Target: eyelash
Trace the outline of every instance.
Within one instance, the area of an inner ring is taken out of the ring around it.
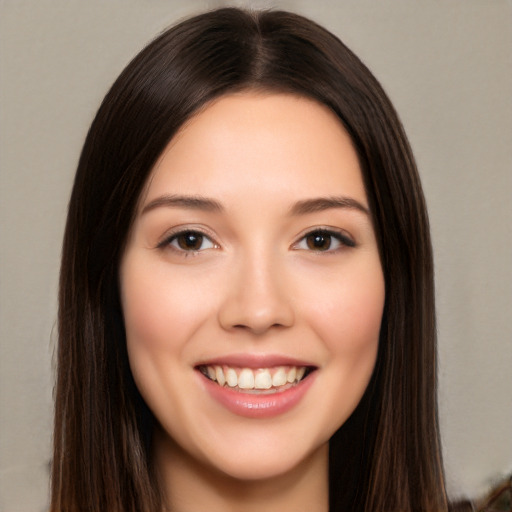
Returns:
[[[300,238],[298,242],[291,247],[296,250],[304,250],[319,253],[334,253],[344,247],[354,248],[357,244],[347,235],[338,231],[322,228],[318,228],[308,232]],[[212,239],[209,235],[199,230],[193,229],[186,229],[181,231],[175,232],[168,236],[157,245],[158,249],[169,247],[176,252],[186,256],[190,254],[194,255],[206,249],[215,248],[220,247]],[[185,248],[174,245],[175,241],[179,245],[179,238],[185,236],[194,237],[200,241],[201,247],[205,241],[209,242],[210,246],[205,248]],[[310,247],[308,237],[312,237],[328,239],[328,245],[325,249]],[[339,245],[334,248],[331,247],[333,238]],[[308,247],[301,247],[301,243],[305,243]]]
[[[300,238],[298,242],[293,247],[300,250],[307,250],[318,253],[334,253],[345,247],[352,248],[356,246],[355,241],[347,235],[339,231],[322,228],[318,228],[310,231]],[[324,249],[320,248],[313,248],[308,245],[308,237],[322,237],[330,239],[328,247]],[[331,249],[332,239],[336,240],[339,245]],[[307,247],[300,247],[298,246],[303,243],[307,244]]]
[[[206,249],[213,248],[218,248],[218,244],[212,240],[211,236],[197,229],[185,229],[174,233],[173,233],[168,236],[157,245],[157,249],[169,248],[177,253],[185,256],[198,254],[200,252]],[[196,249],[179,247],[172,244],[175,242],[179,245],[179,238],[189,235],[200,239],[202,246],[205,240],[210,243],[210,247]]]

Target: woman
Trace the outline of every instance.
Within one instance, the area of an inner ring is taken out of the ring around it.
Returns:
[[[432,258],[425,204],[410,147],[392,106],[371,72],[334,36],[307,19],[285,12],[248,13],[235,9],[222,9],[187,20],[159,36],[127,66],[107,95],[91,127],[78,166],[65,235],[60,288],[59,352],[51,510],[278,510],[447,510],[437,423],[434,297]]]

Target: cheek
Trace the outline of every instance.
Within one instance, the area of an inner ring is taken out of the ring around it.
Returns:
[[[128,257],[122,267],[121,290],[122,306],[127,334],[127,338],[157,350],[167,348],[171,345],[178,346],[187,339],[187,332],[196,329],[205,311],[211,308],[206,299],[211,295],[205,292],[209,284],[203,280],[201,287],[195,286],[194,281],[187,278],[186,272],[171,272],[168,265],[163,265],[132,261]]]
[[[128,255],[124,260],[121,271],[121,298],[126,334],[128,357],[133,376],[142,395],[150,402],[152,397],[165,387],[165,382],[174,375],[180,361],[186,360],[189,343],[195,332],[202,324],[208,316],[207,311],[213,307],[205,300],[213,294],[205,293],[206,282],[200,288],[193,285],[189,279],[176,273],[170,274],[168,265],[160,265]]]
[[[378,350],[380,331],[385,298],[385,286],[380,264],[367,266],[359,272],[356,267],[349,273],[325,283],[324,289],[313,297],[307,312],[309,324],[322,340],[328,354],[326,367],[333,370],[325,374],[329,382],[324,384],[332,389],[343,389],[348,413],[357,405],[371,377],[374,368]],[[339,396],[336,392],[333,398],[333,407],[340,406]],[[341,419],[346,419],[344,411]]]
[[[325,371],[321,373],[323,389],[333,390],[325,393],[325,422],[331,427],[329,431],[331,435],[346,421],[358,405],[370,381],[375,365],[378,351],[380,331],[385,298],[385,288],[381,271],[364,275],[354,275],[341,282],[338,286],[331,289],[329,300],[319,301],[318,306],[311,314],[316,331],[323,340],[328,356]]]
[[[361,271],[355,270],[332,279],[322,287],[317,286],[315,296],[310,299],[307,315],[315,328],[323,333],[322,338],[328,342],[332,349],[337,349],[357,350],[366,346],[378,343],[385,298],[385,285],[380,265],[374,265]]]

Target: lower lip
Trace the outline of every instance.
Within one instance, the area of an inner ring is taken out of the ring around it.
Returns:
[[[316,376],[316,372],[314,372],[291,388],[281,392],[277,392],[269,394],[251,394],[233,390],[229,388],[221,386],[200,374],[204,382],[205,387],[212,398],[234,414],[250,418],[271,418],[282,414],[290,410],[298,404],[310,388]]]

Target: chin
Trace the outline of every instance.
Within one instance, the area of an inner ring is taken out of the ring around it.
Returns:
[[[239,452],[236,457],[232,457],[221,460],[217,460],[215,464],[215,469],[230,478],[247,482],[261,481],[283,477],[288,475],[292,475],[296,472],[300,472],[302,467],[309,467],[309,463],[317,456],[323,454],[324,450],[328,453],[328,443],[311,453],[302,454],[295,452],[292,458],[290,452],[286,454],[282,452],[278,452],[270,453],[266,450],[258,450],[253,453],[243,452]]]

